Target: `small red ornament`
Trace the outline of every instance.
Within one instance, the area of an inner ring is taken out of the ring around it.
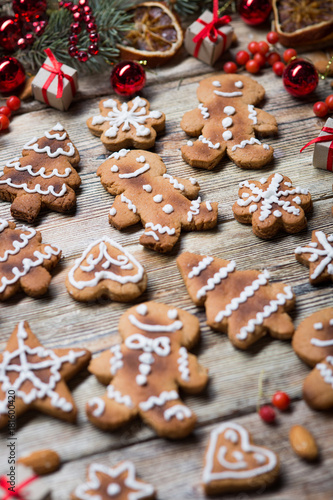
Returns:
[[[21,85],[22,85],[25,79],[25,73],[22,65],[15,57],[5,56],[0,59],[0,92],[5,93],[15,91]]]
[[[129,96],[139,91],[144,87],[146,80],[145,70],[143,68],[140,64],[134,61],[122,61],[114,66],[113,70],[112,70],[110,79],[111,85],[116,93],[123,96]]]
[[[0,46],[7,51],[10,52],[17,50],[17,42],[22,36],[21,30],[19,25],[17,21],[14,17],[8,16],[4,16],[0,18]]]
[[[313,64],[308,61],[301,59],[295,59],[290,63],[288,64],[283,73],[282,79],[285,87],[288,92],[292,95],[296,97],[303,97],[309,94],[315,90],[318,84],[318,73],[316,69]]]
[[[32,22],[38,18],[46,11],[47,5],[47,0],[13,0],[12,4],[14,12],[18,16],[23,18],[27,22]]]
[[[264,23],[268,18],[272,9],[271,0],[241,0],[238,5],[238,11],[241,17],[244,22],[250,25],[258,25]]]

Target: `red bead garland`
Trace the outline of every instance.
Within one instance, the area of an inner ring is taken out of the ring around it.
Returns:
[[[138,62],[132,61],[122,61],[114,66],[110,77],[111,85],[116,93],[123,96],[129,96],[139,91],[144,87],[146,80],[145,72],[142,66]]]
[[[244,22],[250,25],[257,25],[261,24],[267,20],[270,14],[272,7],[270,0],[241,0],[238,4],[238,11],[241,17]]]
[[[0,59],[0,92],[5,93],[15,91],[25,80],[25,73],[22,65],[15,57],[5,56]]]

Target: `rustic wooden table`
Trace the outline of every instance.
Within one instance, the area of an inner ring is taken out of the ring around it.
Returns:
[[[203,455],[210,431],[218,423],[232,418],[251,430],[258,444],[265,444],[281,455],[281,477],[273,488],[249,494],[228,495],[224,498],[256,498],[271,499],[330,499],[333,494],[333,455],[332,414],[313,412],[301,399],[302,381],[310,370],[293,352],[290,343],[266,338],[245,352],[234,349],[225,335],[214,332],[206,326],[204,310],[195,307],[188,295],[175,263],[176,256],[186,250],[237,260],[238,269],[255,268],[269,270],[273,281],[280,280],[292,285],[297,297],[296,307],[292,315],[296,326],[310,313],[333,304],[331,286],[312,287],[309,283],[307,269],[295,261],[294,252],[295,247],[310,241],[313,228],[333,233],[332,206],[332,174],[313,167],[310,149],[299,155],[299,148],[318,134],[324,122],[313,115],[312,104],[328,95],[331,89],[328,81],[322,82],[314,95],[304,100],[293,99],[284,89],[281,81],[269,69],[255,77],[266,89],[265,110],[275,115],[279,126],[279,136],[266,140],[275,148],[274,162],[261,171],[246,172],[226,159],[212,171],[193,169],[181,160],[180,147],[187,139],[179,124],[183,114],[197,105],[196,91],[198,83],[203,77],[213,75],[217,71],[182,52],[169,66],[148,74],[148,82],[141,95],[151,100],[152,108],[164,111],[167,117],[165,133],[157,140],[154,152],[161,155],[170,173],[182,177],[193,176],[199,181],[204,200],[219,201],[219,222],[215,231],[185,233],[171,255],[160,255],[142,248],[137,242],[142,230],[139,226],[120,232],[110,227],[107,214],[113,199],[102,187],[95,171],[108,155],[99,139],[91,135],[85,124],[87,118],[97,113],[99,98],[111,95],[108,75],[87,77],[80,79],[80,90],[68,112],[62,113],[34,101],[24,103],[20,115],[14,118],[9,132],[1,135],[0,165],[21,153],[22,147],[33,135],[40,136],[59,121],[67,129],[81,156],[79,172],[82,178],[75,214],[68,216],[50,212],[41,214],[35,225],[43,232],[44,241],[60,245],[64,257],[56,270],[47,295],[36,300],[20,295],[0,305],[0,349],[4,347],[17,322],[24,319],[29,321],[33,331],[46,346],[85,346],[95,354],[119,342],[117,323],[128,305],[116,303],[79,304],[70,298],[64,285],[66,273],[90,242],[105,234],[127,247],[146,267],[149,279],[147,292],[137,301],[154,300],[181,307],[199,316],[202,332],[202,341],[196,351],[201,363],[210,369],[210,382],[205,392],[198,396],[185,396],[185,402],[198,414],[198,423],[194,433],[186,439],[175,442],[159,439],[150,428],[137,420],[118,432],[101,432],[87,421],[84,409],[87,399],[104,393],[105,388],[86,372],[69,383],[79,410],[78,423],[73,425],[31,412],[19,420],[17,434],[19,456],[41,448],[52,448],[61,455],[62,469],[43,480],[51,485],[54,500],[66,500],[73,488],[85,479],[85,467],[93,461],[110,465],[125,459],[133,460],[141,477],[157,486],[160,500],[204,499],[200,483]],[[294,183],[309,188],[314,200],[314,209],[308,220],[308,229],[296,235],[277,237],[270,241],[263,241],[254,236],[250,228],[234,221],[231,207],[237,196],[239,182],[249,177],[258,178],[276,171],[290,176]],[[292,398],[291,412],[279,413],[276,426],[268,426],[261,421],[256,412],[259,375],[264,369],[265,402],[277,390],[286,390]],[[315,464],[305,463],[293,454],[288,441],[288,431],[292,424],[305,424],[315,435],[321,450],[321,459]],[[251,31],[236,19],[234,24],[241,49],[253,38],[262,40],[266,31]],[[0,217],[11,219],[9,203],[0,202]],[[6,453],[0,453],[0,471],[6,471]],[[6,434],[1,432],[1,450],[5,450]]]

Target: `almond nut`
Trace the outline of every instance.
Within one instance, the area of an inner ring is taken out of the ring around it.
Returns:
[[[312,434],[304,427],[299,425],[295,425],[290,429],[289,436],[290,443],[293,449],[297,455],[306,460],[311,461],[317,459],[318,455],[318,448],[315,440]]]

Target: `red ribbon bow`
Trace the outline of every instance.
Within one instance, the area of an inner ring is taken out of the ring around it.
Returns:
[[[52,51],[48,47],[45,52],[49,58],[52,64],[52,66],[44,63],[41,67],[50,72],[50,75],[44,84],[42,89],[42,93],[45,103],[49,105],[49,101],[47,95],[47,90],[54,79],[54,78],[58,77],[57,95],[56,96],[57,99],[62,97],[63,93],[63,79],[65,78],[70,81],[71,88],[73,97],[76,92],[76,88],[75,83],[73,79],[70,75],[65,74],[61,69],[62,63],[58,62],[55,57]]]
[[[0,487],[4,489],[6,491],[6,495],[3,498],[3,500],[8,500],[12,499],[21,500],[26,500],[26,498],[24,494],[24,492],[21,492],[26,486],[36,480],[39,476],[35,475],[22,482],[22,483],[15,487],[14,491],[12,491],[8,490],[9,486],[9,485],[5,476],[0,477]]]
[[[332,171],[333,169],[333,128],[323,126],[322,131],[330,135],[327,135],[318,137],[312,140],[303,147],[300,151],[301,152],[307,147],[315,143],[327,142],[331,141],[331,143],[329,147],[327,161],[327,167],[326,165],[327,170]]]
[[[218,28],[227,24],[231,22],[231,16],[225,15],[220,18],[218,16],[218,0],[214,0],[213,7],[213,15],[212,22],[208,23],[199,18],[197,21],[205,26],[193,39],[193,42],[197,44],[194,53],[194,57],[197,57],[202,43],[207,36],[211,42],[216,43],[219,34],[223,38],[224,48],[227,41],[226,35],[221,31]]]

